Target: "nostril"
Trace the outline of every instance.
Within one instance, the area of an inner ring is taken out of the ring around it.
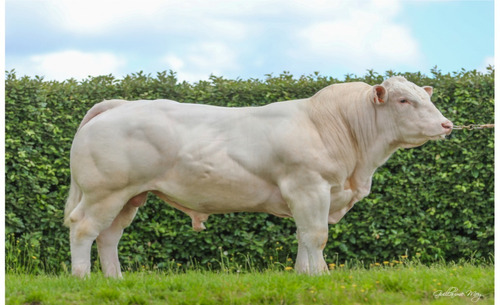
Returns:
[[[449,121],[445,122],[441,124],[444,129],[451,130],[453,127],[453,123]]]

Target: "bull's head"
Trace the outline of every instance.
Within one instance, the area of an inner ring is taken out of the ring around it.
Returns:
[[[433,92],[433,88],[428,86],[420,87],[402,77],[393,77],[388,79],[381,84],[373,86],[373,102],[376,106],[378,124],[391,129],[396,143],[399,147],[413,147],[421,145],[430,140],[443,139],[452,132],[453,125],[451,121],[444,117],[432,102],[430,98]]]

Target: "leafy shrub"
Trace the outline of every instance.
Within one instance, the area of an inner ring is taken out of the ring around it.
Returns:
[[[339,80],[317,74],[295,78],[287,72],[277,76],[267,75],[266,79],[230,80],[213,76],[208,80],[193,84],[178,82],[174,72],[163,72],[154,77],[139,72],[118,80],[110,75],[89,78],[80,82],[71,79],[63,82],[45,81],[41,78],[18,77],[12,70],[6,74],[6,190],[6,233],[10,240],[22,240],[21,246],[37,245],[35,254],[47,271],[58,271],[70,264],[68,230],[62,226],[63,211],[70,180],[69,155],[72,139],[79,123],[89,108],[104,99],[149,99],[166,98],[184,102],[228,106],[258,106],[277,101],[309,97],[322,88]],[[432,142],[415,149],[397,151],[389,161],[375,173],[371,195],[355,205],[339,224],[330,226],[329,241],[324,252],[328,261],[358,259],[367,262],[387,260],[405,254],[418,257],[423,263],[437,259],[456,260],[465,258],[488,259],[493,251],[494,222],[493,167],[493,129],[476,131],[455,131],[447,141]],[[261,267],[296,257],[295,227],[293,221],[264,214],[241,213],[211,216],[206,224],[208,230],[198,233],[192,231],[190,218],[150,195],[146,206],[141,208],[134,222],[125,232],[119,246],[121,260],[124,265],[165,267],[174,263],[214,267],[220,265],[222,254],[239,263],[251,261],[254,266]],[[399,73],[418,85],[435,86],[434,101],[443,114],[456,124],[493,123],[494,69],[485,74],[470,70],[447,75],[433,69],[431,78],[420,73]],[[372,84],[381,83],[385,77],[370,71],[365,77],[346,76],[345,81],[362,81]],[[397,75],[390,70],[385,76]]]

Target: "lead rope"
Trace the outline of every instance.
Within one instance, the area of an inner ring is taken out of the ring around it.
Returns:
[[[464,130],[462,129],[472,130],[488,128],[494,128],[494,124],[481,124],[483,125],[477,124],[472,124],[468,125],[461,125],[455,126],[454,125],[453,130]]]

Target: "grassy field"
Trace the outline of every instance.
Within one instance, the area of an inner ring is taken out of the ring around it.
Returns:
[[[236,273],[200,271],[173,272],[165,273],[149,271],[133,273],[125,273],[122,280],[104,278],[101,273],[93,273],[91,277],[83,280],[74,278],[68,275],[46,275],[6,274],[6,304],[215,304],[494,304],[494,269],[492,265],[478,266],[467,264],[436,264],[430,267],[417,264],[394,264],[386,262],[368,268],[335,266],[329,275],[315,276],[298,275],[291,270],[286,271],[246,272]]]

